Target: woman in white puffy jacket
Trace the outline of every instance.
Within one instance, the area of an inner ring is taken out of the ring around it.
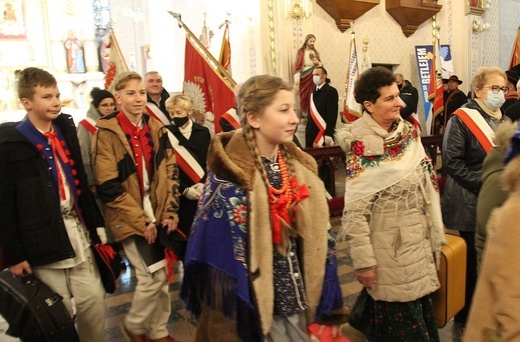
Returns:
[[[430,294],[439,288],[434,254],[439,253],[444,237],[436,175],[431,162],[426,154],[416,130],[400,116],[401,102],[393,74],[384,68],[373,68],[364,72],[355,84],[356,101],[364,107],[364,115],[352,125],[353,140],[347,155],[347,171],[344,214],[339,237],[348,240],[350,254],[357,278],[364,288],[353,308],[349,322],[350,326],[362,332],[368,341],[439,341],[439,337]]]

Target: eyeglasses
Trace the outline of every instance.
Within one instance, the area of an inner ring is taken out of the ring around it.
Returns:
[[[501,87],[497,85],[494,85],[490,86],[485,86],[482,88],[491,88],[492,92],[496,94],[501,90],[506,94],[509,92],[510,88],[506,86],[507,87]]]
[[[103,104],[98,105],[101,107],[115,107],[115,103],[107,103]]]

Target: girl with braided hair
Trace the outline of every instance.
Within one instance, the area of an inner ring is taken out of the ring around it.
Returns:
[[[239,111],[243,127],[236,131],[216,135],[211,143],[207,161],[208,174],[188,242],[184,268],[185,272],[181,294],[189,310],[200,316],[196,341],[212,341],[216,339],[228,341],[309,341],[307,329],[312,330],[320,324],[337,324],[346,319],[337,274],[337,265],[333,240],[329,231],[330,225],[324,186],[317,175],[317,166],[313,158],[298,149],[292,141],[299,121],[295,109],[295,97],[292,87],[278,77],[262,75],[251,77],[242,87],[238,95]],[[329,325],[323,330],[333,331]]]

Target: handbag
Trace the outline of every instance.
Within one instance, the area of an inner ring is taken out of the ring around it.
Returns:
[[[99,243],[101,244],[92,245],[92,249],[94,257],[96,261],[104,289],[105,289],[106,293],[114,293],[117,288],[117,279],[119,278],[121,271],[121,264],[122,260],[121,257],[117,251],[115,251],[113,247],[109,245]]]
[[[77,334],[73,320],[62,301],[62,297],[34,275],[27,275],[23,277],[13,276],[9,270],[0,271],[0,313],[9,325],[6,334],[18,338],[23,341],[80,342]]]

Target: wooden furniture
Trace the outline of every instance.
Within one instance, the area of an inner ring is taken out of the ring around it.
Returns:
[[[335,21],[338,28],[343,32],[351,27],[351,23],[374,7],[380,3],[380,0],[316,0],[317,4],[321,6]]]
[[[332,198],[329,202],[329,212],[333,216],[342,214],[344,194],[339,194],[337,198],[335,186],[336,180],[336,170],[339,166],[345,168],[346,154],[339,146],[325,146],[327,147],[307,148],[302,149],[312,156],[317,161],[318,167],[324,166],[324,165],[328,166],[329,174],[329,182],[330,194]],[[341,162],[341,165],[337,165]]]
[[[386,11],[397,21],[406,37],[410,36],[417,30],[419,26],[441,10],[442,5],[438,5],[438,0],[386,0]],[[321,6],[335,21],[338,28],[343,32],[350,28],[354,21],[379,4],[381,0],[316,0],[317,4]]]
[[[418,28],[422,24],[440,11],[443,6],[437,4],[438,0],[386,0],[386,10],[397,22],[401,27],[404,34],[407,37],[414,33]]]
[[[329,170],[329,181],[328,188],[331,189],[330,194],[332,198],[329,202],[329,210],[331,215],[333,216],[342,214],[344,203],[344,193],[336,194],[335,184],[336,182],[336,172],[340,167],[345,168],[346,164],[346,153],[338,146],[326,146],[328,147],[304,148],[303,151],[311,155],[316,161],[319,167],[327,165]],[[432,135],[420,137],[425,150],[432,160],[432,163],[438,173],[439,187],[442,194],[446,177],[445,169],[442,167],[442,163],[438,165],[438,159],[442,150],[443,135]]]
[[[425,150],[430,157],[433,165],[437,171],[439,188],[441,193],[443,192],[444,186],[446,179],[446,171],[441,162],[441,165],[438,165],[437,161],[441,155],[442,151],[443,135],[430,135],[421,137],[421,140]]]

